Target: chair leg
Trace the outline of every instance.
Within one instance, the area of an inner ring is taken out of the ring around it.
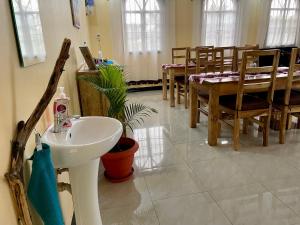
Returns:
[[[249,120],[245,118],[244,120],[243,118],[243,134],[247,134],[248,132],[248,128]]]
[[[264,124],[263,131],[263,146],[268,146],[269,142],[269,134],[270,128],[271,112],[269,115],[264,117],[263,120]]]
[[[180,104],[180,93],[181,89],[179,83],[177,83],[176,87],[177,85],[177,104]]]
[[[281,112],[280,122],[279,133],[279,142],[280,144],[284,144],[285,142],[286,128],[288,115],[287,111],[288,111],[287,107],[284,107]]]
[[[184,95],[184,99],[185,107],[187,110],[188,106],[188,97],[187,86],[185,86]]]
[[[263,127],[259,126],[258,129],[259,132],[262,132],[263,131]],[[263,119],[260,115],[259,120],[259,121],[263,122]]]
[[[240,135],[239,137],[240,129],[240,117],[239,119],[237,113],[234,118],[234,122],[233,135],[233,146],[234,150],[238,151],[240,147],[240,143],[239,141]]]
[[[201,103],[198,99],[198,104],[197,117],[197,123],[200,123],[200,114],[201,112],[200,111]]]
[[[220,139],[221,135],[221,122],[218,122],[218,136]]]
[[[300,129],[300,117],[297,117],[297,129]]]

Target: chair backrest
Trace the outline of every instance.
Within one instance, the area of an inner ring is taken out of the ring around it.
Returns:
[[[196,73],[207,72],[217,72],[215,71],[223,72],[224,70],[224,49],[222,48],[197,48],[196,59]]]
[[[187,49],[186,47],[185,60],[185,74],[186,80],[191,73],[192,71],[193,73],[197,72],[197,68],[196,70],[195,67],[190,67],[191,64],[196,64],[197,58],[196,59],[197,55],[197,47],[193,48],[188,47]]]
[[[194,48],[190,47],[188,49],[187,47],[186,54],[186,63],[192,64],[193,62],[195,65],[196,61],[196,55],[197,47]]]
[[[195,48],[202,49],[210,49],[210,50],[214,49],[214,46],[212,45],[208,45],[206,46],[198,46]],[[208,56],[212,56],[212,52],[211,54]]]
[[[224,48],[220,47],[217,47],[213,49],[213,60],[214,58],[213,62],[214,68],[213,66],[213,71],[214,73],[217,69],[217,71],[223,73],[224,71],[224,59],[225,57],[224,52]]]
[[[293,48],[291,54],[289,70],[288,74],[288,78],[286,84],[285,94],[284,103],[285,105],[289,105],[291,89],[292,89],[294,78],[294,72],[298,70],[300,70],[300,63],[299,59],[300,55],[300,48]]]
[[[213,45],[209,45],[207,46],[196,46],[196,48],[204,48],[213,49],[215,47]]]
[[[230,68],[231,71],[233,71],[234,59],[234,52],[235,46],[228,46],[224,47],[219,47],[223,49],[224,49],[224,67],[229,68]]]
[[[241,110],[243,102],[243,97],[245,93],[254,92],[259,92],[263,91],[268,90],[268,94],[267,99],[270,105],[272,104],[274,93],[277,70],[280,54],[280,50],[253,50],[251,51],[247,51],[243,52],[240,76],[238,86],[236,102],[236,110]],[[273,60],[272,65],[268,66],[257,67],[249,66],[249,61],[260,56],[273,56]],[[246,74],[270,74],[270,78],[262,80],[252,79],[246,79]]]
[[[186,53],[187,47],[182,47],[178,48],[172,48],[172,64],[179,63],[184,63],[186,58]]]
[[[234,48],[233,57],[233,63],[232,70],[234,71],[238,71],[239,69],[239,67],[242,61],[242,58],[243,52],[248,51],[254,50],[258,50],[259,49],[259,45],[258,44],[256,45],[246,45],[242,47],[236,47]],[[252,61],[253,63],[253,58]]]

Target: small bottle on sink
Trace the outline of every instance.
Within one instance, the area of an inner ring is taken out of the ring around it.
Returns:
[[[58,97],[54,100],[53,110],[54,116],[54,132],[57,133],[63,132],[65,131],[72,126],[71,119],[70,121],[69,114],[69,104],[70,98],[68,98],[64,92],[64,87],[59,87],[59,93]]]

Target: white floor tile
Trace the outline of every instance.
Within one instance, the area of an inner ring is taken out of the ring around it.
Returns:
[[[201,141],[199,141],[187,143],[177,144],[175,145],[176,149],[182,158],[188,163],[200,161],[205,160],[209,160],[214,159],[220,157],[225,157],[228,151],[229,151],[228,147],[220,148],[212,147],[207,144],[205,140]]]
[[[200,193],[186,196],[171,198],[157,201],[153,202],[159,219],[160,225],[229,225],[231,224],[214,201],[209,197],[207,193]]]
[[[101,211],[102,221],[104,225],[159,225],[158,219],[155,212],[154,208],[151,202],[148,202],[148,203],[140,205],[136,205],[132,204],[126,205],[126,207],[121,207],[109,209],[105,209]]]
[[[162,199],[171,197],[184,195],[201,192],[202,190],[200,186],[195,182],[189,169],[187,166],[175,166],[173,167],[168,167],[162,168],[156,171],[152,174],[146,175],[145,179],[148,186],[151,197],[154,200]]]
[[[287,177],[280,179],[264,182],[265,187],[284,203],[291,208],[299,215],[300,215],[300,176],[290,176],[292,177]]]
[[[225,158],[217,158],[209,160],[204,161],[192,162],[190,165],[193,172],[203,185],[205,190],[211,190],[220,188],[224,188],[237,186],[247,184],[253,183],[255,182],[250,175],[246,173],[243,169],[230,159],[223,157]]]
[[[99,200],[101,209],[106,209],[118,207],[122,206],[126,208],[128,204],[140,205],[144,204],[144,202],[148,203],[150,201],[150,197],[145,181],[143,177],[137,177],[122,183],[111,183],[102,176],[99,183]]]
[[[300,218],[289,208],[286,206],[279,200],[270,192],[264,189],[261,185],[257,184],[252,184],[233,188],[217,190],[212,192],[212,196],[218,203],[230,220],[234,225],[292,225],[300,222]]]

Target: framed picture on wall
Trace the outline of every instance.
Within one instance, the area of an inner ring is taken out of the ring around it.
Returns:
[[[80,26],[80,0],[70,0],[71,5],[72,17],[74,27],[78,28],[79,30]]]

